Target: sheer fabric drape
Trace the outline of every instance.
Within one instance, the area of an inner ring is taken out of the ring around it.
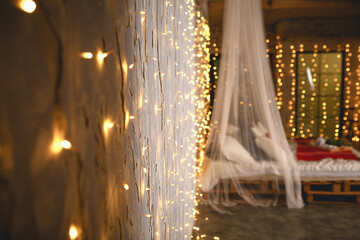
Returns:
[[[266,49],[261,4],[261,0],[225,0],[225,6],[220,69],[212,117],[210,134],[209,134],[204,162],[204,166],[200,181],[203,192],[207,193],[207,201],[215,206],[221,204],[229,207],[233,203],[229,198],[229,183],[231,182],[238,195],[251,204],[264,206],[275,205],[282,190],[279,181],[285,186],[286,203],[289,208],[299,208],[303,206],[299,173],[296,167],[296,159],[291,151],[284,132],[280,116],[276,104],[272,76],[269,61],[266,57]],[[277,193],[265,194],[260,191],[259,184],[251,184],[265,179],[272,189],[278,189]]]

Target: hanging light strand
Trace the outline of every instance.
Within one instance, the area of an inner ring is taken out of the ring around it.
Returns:
[[[291,56],[290,63],[291,86],[291,94],[290,99],[288,103],[288,107],[290,112],[289,121],[289,127],[291,131],[291,136],[292,140],[294,138],[296,133],[295,118],[295,112],[296,114],[294,107],[296,99],[295,95],[296,91],[296,76],[295,65],[296,51],[294,45],[290,45]]]
[[[349,133],[349,128],[351,127],[350,120],[351,116],[350,115],[350,109],[351,89],[351,82],[350,78],[351,74],[350,61],[351,54],[350,49],[350,44],[347,43],[345,46],[345,61],[344,86],[344,110],[343,123],[344,121],[343,130],[343,136],[347,136]]]
[[[280,36],[276,36],[277,43],[275,47],[276,49],[276,65],[275,63],[276,71],[275,75],[276,77],[276,94],[277,108],[280,109],[282,108],[283,102],[283,92],[282,88],[283,86],[283,80],[284,74],[283,72],[284,64],[282,60],[283,54],[282,44],[280,40]]]
[[[357,51],[357,68],[356,70],[357,80],[355,84],[355,97],[354,102],[355,100],[354,109],[354,134],[353,141],[358,142],[360,141],[359,135],[360,135],[359,125],[360,125],[359,119],[360,113],[360,69],[360,46],[359,44]]]

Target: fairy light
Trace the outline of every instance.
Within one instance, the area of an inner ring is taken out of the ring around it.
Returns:
[[[311,80],[313,85],[315,89],[311,94],[310,101],[311,99],[311,104],[308,108],[310,113],[314,108],[314,102],[317,95],[316,91],[316,88],[318,84],[317,77],[317,73],[316,68],[317,70],[318,62],[315,60],[318,56],[318,49],[319,45],[318,44],[314,44],[312,57],[310,61],[312,65],[310,69],[311,73]],[[324,106],[324,104],[322,105],[323,111],[323,113],[325,116],[321,122],[322,125],[323,123],[323,127],[320,127],[320,137],[323,137],[323,132],[325,127],[326,111],[326,102]],[[316,123],[315,122],[314,120],[311,120],[310,124],[307,125],[306,133],[306,137],[313,137],[313,133],[311,131],[311,126]]]
[[[291,138],[294,138],[296,133],[295,118],[296,111],[295,111],[294,107],[296,99],[296,95],[295,97],[296,91],[296,68],[295,64],[296,52],[294,45],[290,45],[291,56],[290,63],[291,86],[291,94],[290,99],[288,103],[288,108],[290,112],[289,121],[289,127],[291,131]]]
[[[136,63],[133,63],[129,65],[129,68],[130,70],[134,68],[135,64]]]
[[[277,42],[275,47],[276,51],[276,62],[275,66],[276,72],[275,74],[276,78],[276,94],[277,108],[280,109],[282,108],[283,102],[283,89],[282,91],[283,82],[282,78],[284,77],[283,68],[284,68],[284,64],[282,60],[283,54],[282,44],[280,41],[280,36],[276,36]]]
[[[90,52],[83,52],[82,54],[81,52],[81,57],[85,59],[92,59],[93,58],[93,54]]]
[[[112,129],[114,126],[114,122],[111,121],[107,119],[107,120],[104,121],[103,125],[104,135],[107,137],[109,133],[110,129]]]
[[[305,102],[305,97],[306,91],[305,86],[306,88],[306,83],[303,79],[300,83],[299,89],[301,89],[300,95],[300,99],[298,99],[299,104],[300,102],[299,109],[299,123],[300,121],[299,131],[300,137],[303,138],[305,137],[305,133],[306,131],[304,129],[305,124],[302,120],[305,115],[306,115],[305,110],[306,105]],[[300,60],[300,62],[298,64],[304,69],[306,69],[306,64],[304,56],[302,53],[300,53],[298,56],[298,60]],[[300,44],[299,47],[299,52],[304,52],[303,51],[303,44]],[[311,98],[311,100],[312,102],[314,98]]]
[[[198,161],[198,166],[202,166],[203,158],[203,154],[205,147],[205,141],[207,134],[209,130],[209,112],[208,105],[210,102],[210,78],[209,74],[211,66],[210,63],[210,30],[208,25],[205,19],[200,17],[200,12],[198,12],[197,24],[198,33],[195,40],[197,47],[197,60],[198,66],[196,71],[200,73],[197,77],[196,81],[197,85],[200,90],[200,96],[197,100],[196,104],[197,118],[196,124],[199,128],[196,141],[198,146],[197,150],[200,157]],[[201,168],[197,168],[197,173],[200,174]],[[217,52],[218,49],[215,47]],[[216,68],[213,70],[218,70]]]
[[[109,55],[109,53],[105,53],[101,51],[98,51],[97,56],[97,61],[100,67],[101,65],[102,67],[105,58]]]
[[[359,136],[354,136],[352,139],[352,141],[357,142],[359,142],[360,140]]]
[[[27,13],[31,14],[32,13],[36,10],[37,5],[36,4],[33,0],[23,0],[21,1],[20,1],[19,5],[20,9]]]
[[[211,69],[210,60],[210,30],[206,20],[201,16],[200,12],[197,12],[195,20],[196,22],[195,31],[195,44],[196,58],[195,73],[197,73],[195,80],[196,85],[198,89],[198,95],[193,97],[196,108],[196,115],[192,116],[198,129],[193,133],[196,140],[196,144],[193,150],[197,153],[198,159],[194,154],[194,161],[196,161],[196,167],[194,167],[194,176],[198,176],[201,174],[205,153],[206,141],[207,135],[210,129],[210,122],[211,112],[209,108],[210,101],[211,87],[216,88],[216,85],[211,86],[209,73]],[[194,183],[197,185],[195,195],[190,195],[188,196],[194,200],[194,205],[197,206],[200,200],[200,187],[195,177]],[[218,56],[218,48],[215,42],[213,45],[215,52],[213,59],[215,61]],[[215,79],[218,79],[218,70],[216,66],[212,67]],[[200,212],[194,208],[193,209],[192,216],[196,222],[196,216]],[[198,231],[201,230],[194,225],[194,229]]]
[[[212,59],[214,64],[214,66],[212,68],[213,75],[215,80],[214,84],[212,86],[211,85],[209,90],[212,90],[214,93],[215,95],[216,89],[216,81],[218,78],[218,70],[216,64],[216,60],[218,59],[219,53],[219,49],[216,43],[214,42],[212,45],[214,51],[214,55]],[[211,111],[210,112],[209,110],[207,118],[208,117],[210,121]]]
[[[269,48],[270,43],[270,39],[266,39],[266,58],[269,58],[270,49]]]
[[[69,236],[71,240],[74,240],[78,238],[79,236],[79,230],[75,225],[71,225],[69,229]]]
[[[51,150],[54,154],[58,154],[59,153],[64,149],[70,149],[72,145],[71,144],[68,140],[66,140],[56,137],[54,137],[54,139],[51,145]]]
[[[154,222],[170,220],[167,231],[173,231],[179,233],[189,229],[199,212],[196,208],[200,200],[199,188],[198,184],[197,177],[201,172],[205,154],[206,138],[209,131],[209,125],[211,114],[209,108],[211,87],[216,88],[216,85],[210,87],[210,52],[209,48],[210,42],[210,30],[206,20],[200,13],[195,11],[195,4],[194,0],[186,0],[186,4],[180,8],[186,8],[184,13],[188,18],[188,22],[184,21],[176,21],[176,16],[168,16],[174,23],[178,23],[178,26],[182,26],[185,34],[184,39],[176,40],[174,32],[168,25],[165,25],[165,33],[164,37],[169,42],[169,46],[173,47],[174,51],[181,50],[187,60],[188,66],[184,67],[190,71],[177,70],[176,74],[177,80],[187,82],[192,88],[189,92],[177,91],[174,103],[169,104],[169,108],[179,108],[186,109],[193,105],[195,113],[190,111],[184,116],[179,114],[175,119],[170,119],[166,122],[170,125],[174,124],[174,130],[169,137],[170,139],[182,132],[181,131],[180,125],[187,126],[194,125],[191,136],[176,142],[175,140],[174,162],[176,166],[170,166],[164,170],[169,181],[168,186],[176,192],[167,199],[160,200],[160,202],[166,203],[166,212],[171,212],[170,209],[179,204],[184,204],[180,209],[188,208],[185,214],[186,218],[182,225],[173,224],[170,218],[164,216],[160,218],[157,212],[141,212],[141,216],[148,218],[154,218]],[[154,187],[150,184],[146,184],[152,173],[147,167],[145,152],[150,146],[143,147],[141,168],[142,175],[139,186],[139,190],[147,193],[141,195],[144,200],[146,196],[151,196]],[[165,114],[165,104],[144,100],[141,92],[138,101],[138,110],[143,109],[143,104],[152,103],[155,111],[155,118]],[[194,164],[193,172],[189,171],[189,178],[196,186],[196,190],[187,191],[182,189],[181,182],[185,181],[186,177],[182,175],[181,169],[187,166],[191,168]],[[170,81],[173,76],[169,69],[159,69],[158,73],[154,73],[155,80]],[[71,149],[71,143],[58,136],[55,145],[60,149]],[[115,122],[107,118],[103,124],[104,135],[108,135],[111,129],[115,126]],[[127,66],[126,60],[122,60],[121,65],[125,78],[127,78],[128,70],[135,69],[136,61]],[[108,57],[109,53],[98,51],[95,57],[98,64],[102,66],[106,57]],[[69,230],[70,239],[75,239],[79,238],[79,230],[76,226],[72,225]],[[129,110],[125,110],[125,128],[126,130],[131,120],[135,119],[135,116],[129,114]],[[83,52],[79,55],[85,59],[90,59],[95,58],[92,52]],[[146,12],[144,10],[137,13],[141,15],[141,23],[144,23],[146,19]],[[173,1],[166,1],[166,8],[173,7]],[[130,187],[127,183],[123,183],[124,190],[128,191]],[[214,73],[216,80],[218,77],[218,69],[214,67]],[[158,238],[164,237],[157,231],[153,231]],[[217,58],[219,54],[217,46],[215,44],[215,54]],[[147,56],[155,62],[158,58]],[[176,61],[174,66],[178,67],[181,63]],[[156,154],[160,154],[160,149],[156,148]],[[159,210],[165,206],[160,203]],[[185,44],[184,49],[180,41]],[[185,239],[189,235],[182,235]],[[195,226],[196,231],[201,229]],[[187,152],[185,157],[181,154]],[[149,104],[147,108],[152,109],[152,108]],[[207,237],[203,233],[202,238]],[[158,143],[161,143],[160,138]],[[190,72],[194,69],[193,73]]]
[[[193,207],[198,205],[200,196],[198,182],[196,178],[201,171],[205,152],[206,137],[209,131],[209,125],[211,114],[209,107],[211,87],[209,74],[210,68],[210,30],[206,19],[200,13],[195,11],[196,6],[194,0],[186,0],[184,5],[180,7],[180,14],[186,15],[189,21],[177,21],[177,16],[171,16],[167,18],[173,20],[174,28],[167,23],[165,24],[166,52],[172,48],[180,53],[176,57],[175,67],[178,72],[176,79],[183,82],[175,87],[180,89],[176,97],[176,101],[169,106],[177,111],[191,109],[183,115],[177,114],[176,119],[169,119],[169,125],[174,126],[168,137],[172,139],[181,134],[185,128],[192,125],[191,135],[178,141],[175,146],[165,146],[174,149],[174,159],[170,167],[164,170],[166,178],[170,179],[168,186],[176,193],[165,199],[160,200],[161,220],[169,223],[168,229],[179,232],[191,229],[192,223],[200,212]],[[138,111],[142,109],[150,109],[154,106],[156,118],[163,114],[167,117],[168,110],[162,102],[153,102],[153,98],[143,99],[142,91],[138,101]],[[95,59],[89,62],[102,66],[111,52],[96,51],[90,52],[77,52],[76,58]],[[162,216],[164,204],[168,203],[165,210],[167,214],[173,212],[171,208],[181,203],[180,209],[190,209],[185,213],[186,219],[183,220],[182,225],[174,224],[174,215],[170,217]],[[50,146],[53,153],[58,153],[65,149],[72,149],[72,144],[64,138],[64,134],[57,134]],[[154,181],[150,178],[154,171],[147,166],[148,162],[144,153],[146,149],[151,149],[149,144],[143,150],[143,156],[140,169],[141,179],[144,183]],[[117,185],[123,191],[129,191],[131,185],[133,191],[145,189],[146,193],[141,201],[145,201],[146,195],[150,196],[155,188],[151,184],[140,186],[137,190],[135,184],[129,182]],[[120,59],[120,64],[125,84],[128,76],[128,72],[147,61],[147,57],[143,61],[138,58],[139,64],[135,62],[128,65],[130,59]],[[165,82],[164,86],[169,86],[169,82],[174,78],[173,69],[161,68],[156,76]],[[125,131],[132,119],[139,119],[138,114],[134,112],[134,108],[125,108],[125,114],[121,116],[124,120]],[[104,119],[102,129],[105,135],[109,134],[116,125],[122,131],[122,127],[112,119]],[[29,13],[35,12],[36,4],[33,0],[24,0],[19,4],[22,10]],[[80,226],[71,225],[68,232],[70,239],[82,238]],[[138,215],[148,218],[160,219],[158,213],[145,210]],[[188,178],[196,185],[196,189],[187,191],[183,182]],[[181,27],[184,38],[176,39],[174,29]],[[143,10],[138,13],[142,24],[146,22],[146,12]],[[171,0],[165,3],[167,8],[172,8],[175,2]],[[179,55],[185,58],[187,64],[178,61]],[[180,170],[188,166],[191,170],[186,170],[186,177]],[[156,148],[156,157],[162,153],[160,148]],[[218,79],[218,69],[214,68],[215,78]],[[148,57],[156,62],[160,56]],[[184,86],[191,88],[189,92],[184,92]],[[162,239],[163,235],[156,231],[156,236]],[[217,46],[215,46],[215,56],[219,55]],[[135,116],[129,114],[130,109]],[[162,143],[160,137],[158,143]],[[201,230],[196,226],[197,231]],[[157,33],[160,38],[161,33]]]
[[[299,47],[299,51],[302,52],[304,51],[304,44],[300,44]]]
[[[336,116],[335,118],[336,122],[334,130],[334,137],[336,140],[339,139],[339,133],[340,129],[339,116]],[[340,92],[341,88],[340,86],[341,84],[338,78],[335,78],[334,81],[336,82],[335,85],[335,92]],[[341,50],[342,52],[341,46],[339,43],[337,46],[337,52],[338,52],[336,57],[339,59],[341,58]],[[340,107],[340,104],[338,103],[337,102],[336,107]]]
[[[66,140],[62,140],[60,144],[62,148],[66,149],[70,149],[72,145],[71,144],[70,142]]]
[[[354,103],[355,101],[354,108],[354,129],[355,137],[354,135],[355,140],[352,140],[358,142],[359,142],[360,128],[359,130],[360,124],[359,118],[360,114],[360,71],[360,46],[359,44],[357,51],[357,68],[356,70],[357,80],[355,84],[355,96]]]
[[[350,44],[347,43],[345,46],[345,64],[344,83],[345,87],[344,98],[344,113],[343,120],[344,124],[343,129],[343,136],[347,136],[349,133],[349,128],[351,127],[350,122],[350,109],[351,89],[351,82],[350,78],[351,76],[350,59],[351,55],[352,55],[350,51]]]
[[[326,128],[327,112],[327,106],[326,102],[322,102],[322,108],[321,106],[322,110],[321,108],[322,113],[322,117],[321,124],[323,125],[320,129],[320,136],[323,137],[324,137],[324,129]],[[324,86],[325,87],[326,87],[325,83]]]
[[[360,134],[359,125],[360,106],[359,102],[360,98],[360,68],[359,64],[356,72],[357,76],[352,76],[351,61],[353,55],[350,49],[350,45],[348,42],[344,47],[345,52],[344,57],[344,88],[343,96],[344,114],[342,119],[342,132],[344,137],[351,135],[354,141],[356,141],[356,137]],[[298,126],[295,126],[294,120],[295,114],[292,98],[288,103],[290,113],[289,126],[291,129],[291,137],[295,137],[295,133],[299,131],[301,137],[310,137],[314,136],[311,130],[311,125],[316,123],[312,119],[309,124],[306,125],[302,122],[301,117],[305,117],[315,107],[311,106],[306,106],[305,96],[310,95],[310,100],[313,104],[317,95],[316,91],[310,93],[303,89],[304,81],[299,81],[299,92],[298,101],[300,101],[298,108],[300,120]],[[329,102],[325,101],[320,103],[319,136],[326,137],[331,137],[324,131],[330,126],[326,126],[332,121],[330,116],[334,115],[337,108],[341,106],[338,101],[334,106],[329,104]],[[330,48],[325,44],[319,46],[315,44],[312,58],[306,63],[301,55],[304,50],[304,44],[299,44],[299,65],[302,67],[310,67],[311,69],[314,85],[318,84],[316,69],[320,63],[317,62],[318,51],[319,47],[323,51],[330,52]],[[334,90],[337,95],[341,94],[341,82],[339,77],[329,78],[325,76],[321,82],[321,87],[322,91],[327,92],[332,89],[327,90],[331,85],[331,89],[334,85]],[[293,55],[290,61],[290,73],[293,82],[295,77],[296,79],[295,62],[294,55],[296,55],[296,51],[292,51],[294,47],[290,46]],[[334,131],[332,136],[337,140],[340,136],[340,128],[341,126],[339,116],[335,116]],[[332,63],[323,62],[322,64],[325,70],[339,67],[339,63],[332,64]],[[342,59],[341,50],[342,52],[341,44],[337,44],[337,54],[334,56],[338,59]],[[357,59],[360,63],[360,48],[358,50]],[[296,83],[292,83],[292,87],[296,86]],[[310,111],[304,110],[309,108]]]
[[[127,129],[129,123],[130,117],[129,113],[127,110],[125,113],[125,129]]]

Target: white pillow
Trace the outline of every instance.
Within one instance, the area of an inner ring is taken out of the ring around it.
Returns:
[[[249,153],[235,138],[228,136],[226,136],[225,142],[223,146],[223,153],[228,160],[238,163],[254,163],[255,161],[251,155]]]

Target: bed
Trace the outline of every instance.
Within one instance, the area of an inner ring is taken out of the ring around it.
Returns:
[[[355,203],[360,204],[360,152],[355,149],[348,149],[341,151],[335,151],[331,152],[311,146],[304,142],[299,141],[296,155],[298,159],[296,162],[296,166],[299,171],[302,184],[303,196],[307,203]],[[239,164],[229,161],[213,161],[209,160],[205,171],[200,178],[200,185],[203,192],[210,192],[218,183],[227,182],[230,184],[229,188],[230,192],[235,190],[231,180],[235,177],[241,182],[252,183],[259,185],[259,189],[265,193],[270,193],[279,190],[272,187],[271,181],[275,178],[281,182],[281,172],[280,168],[276,162],[263,161],[244,164]]]
[[[217,159],[210,159],[211,156],[205,156],[203,171],[199,179],[200,186],[203,192],[211,192],[215,187],[225,183],[230,185],[224,187],[230,191],[238,192],[237,187],[232,185],[242,184],[249,185],[251,189],[256,189],[257,193],[283,193],[279,187],[279,182],[281,186],[282,176],[286,170],[289,174],[294,168],[297,169],[294,173],[298,173],[302,183],[303,196],[309,204],[316,201],[316,195],[346,195],[353,196],[353,202],[360,203],[360,152],[353,148],[336,147],[325,143],[325,139],[321,138],[315,139],[303,139],[291,140],[287,143],[281,137],[274,135],[272,137],[268,130],[261,122],[257,122],[251,129],[253,139],[257,147],[271,160],[255,160],[250,152],[237,140],[236,134],[240,130],[233,126],[229,125],[224,139],[224,143],[221,149],[222,155],[212,155],[220,157]],[[296,158],[292,159],[289,158],[290,150]],[[289,161],[285,163],[284,159]]]

